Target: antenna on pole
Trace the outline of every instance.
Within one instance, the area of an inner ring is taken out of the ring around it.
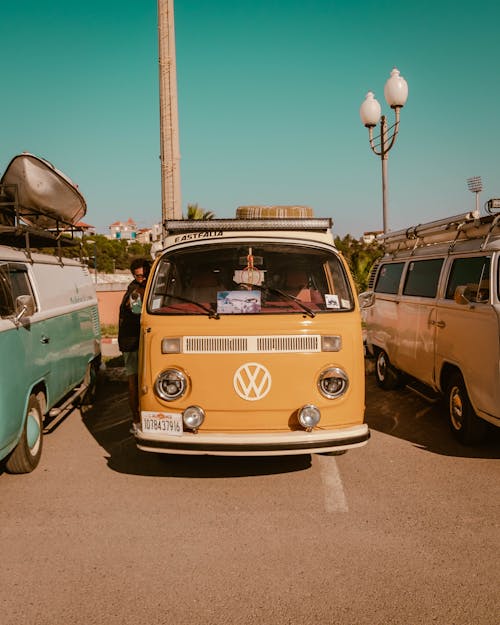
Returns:
[[[179,130],[178,115],[174,18],[174,0],[158,0],[158,31],[159,53],[159,85],[160,107],[160,147],[162,202],[162,232],[164,228],[164,222],[168,219],[182,219],[180,172]]]

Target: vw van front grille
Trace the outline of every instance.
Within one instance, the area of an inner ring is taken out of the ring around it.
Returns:
[[[183,353],[304,353],[317,352],[321,351],[321,337],[317,335],[277,335],[273,336],[191,336],[183,338]]]
[[[281,336],[257,337],[257,351],[262,353],[279,352],[316,352],[320,351],[321,344],[319,335],[304,336],[300,335],[295,336]]]
[[[186,353],[243,353],[248,351],[248,343],[246,337],[222,336],[214,336],[208,337],[202,336],[184,337],[184,347],[183,351]]]

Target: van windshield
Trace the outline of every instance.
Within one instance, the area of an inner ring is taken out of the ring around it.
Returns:
[[[241,244],[228,243],[210,246],[196,246],[165,254],[157,265],[148,302],[148,311],[153,314],[172,315],[204,315],[217,318],[221,315],[236,314],[269,314],[290,313],[305,314],[312,317],[319,313],[345,312],[353,309],[353,296],[341,262],[334,252],[294,244],[266,243],[258,242]]]

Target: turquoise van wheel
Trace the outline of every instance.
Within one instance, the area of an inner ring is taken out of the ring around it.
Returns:
[[[41,407],[39,401],[35,395],[30,395],[27,411],[22,434],[17,446],[13,450],[6,463],[6,468],[9,473],[28,473],[35,469],[39,462],[41,456],[43,443],[43,416]]]

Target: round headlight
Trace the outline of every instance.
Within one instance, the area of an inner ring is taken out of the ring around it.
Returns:
[[[197,430],[203,422],[205,418],[205,414],[202,408],[198,406],[190,406],[184,410],[183,415],[183,421],[186,427],[193,430]]]
[[[155,383],[155,391],[159,397],[167,401],[172,401],[180,397],[185,393],[187,386],[187,381],[185,375],[180,371],[176,369],[168,369],[159,374]]]
[[[349,383],[347,374],[341,369],[336,367],[332,367],[327,369],[321,373],[318,382],[318,386],[321,393],[326,397],[330,399],[338,398],[346,392]]]
[[[309,404],[304,406],[299,410],[298,417],[299,422],[304,428],[309,429],[313,428],[318,424],[320,420],[321,414],[318,408],[311,404]]]

